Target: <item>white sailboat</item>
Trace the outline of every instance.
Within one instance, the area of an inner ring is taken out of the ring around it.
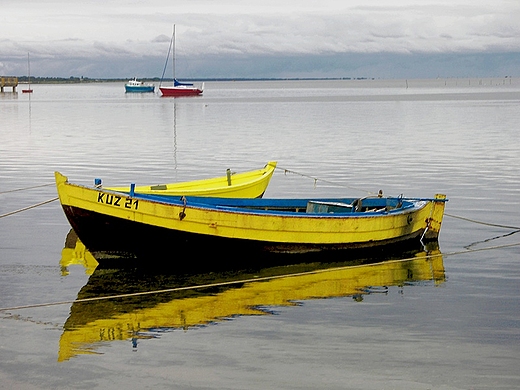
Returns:
[[[22,89],[22,93],[32,93],[33,91],[31,88],[31,84],[30,67],[30,61],[29,52],[27,56],[28,60],[28,88],[26,89]]]

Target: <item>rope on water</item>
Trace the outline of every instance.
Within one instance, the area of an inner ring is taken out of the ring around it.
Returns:
[[[510,229],[520,230],[520,227],[514,226],[502,225],[498,224],[494,224],[486,222],[479,221],[472,219],[467,218],[446,213],[445,214],[445,215],[453,218],[464,220],[470,222],[484,225],[489,226]]]
[[[486,243],[491,241],[500,239],[511,236],[515,234],[520,233],[520,230],[515,230],[505,234],[503,234],[499,236],[489,238],[471,243],[471,244],[464,246],[464,248],[468,249],[479,244]]]
[[[301,276],[342,270],[349,268],[362,267],[360,266],[347,266],[330,268],[297,273],[246,279],[209,284],[181,287],[166,289],[141,292],[89,298],[27,305],[10,307],[0,308],[0,312],[15,310],[54,306],[67,304],[82,303],[105,300],[132,297],[183,291],[234,285],[255,282],[267,281],[289,277]],[[496,246],[446,253],[441,253],[423,256],[424,259],[432,259],[438,257],[445,257],[490,250],[518,246],[520,246],[520,242],[516,243]],[[416,257],[396,260],[396,262],[404,262],[419,259]]]
[[[53,186],[56,184],[54,183],[50,183],[46,184],[34,186],[23,188],[11,190],[5,191],[0,192],[0,194],[3,194],[15,192],[27,190],[44,187],[49,186]]]
[[[6,217],[11,215],[25,211],[36,207],[50,203],[59,199],[60,198],[56,197],[46,201],[35,204],[21,209],[6,213],[7,214],[0,215],[0,218]]]
[[[281,167],[276,167],[276,169],[282,170],[285,174],[289,173],[297,175],[303,177],[311,179],[314,181],[314,187],[316,187],[318,181],[319,181],[336,186],[341,187],[352,189],[357,191],[364,192],[370,194],[376,194],[378,193],[374,192],[342,184],[312,176],[308,175],[298,172],[285,168]]]

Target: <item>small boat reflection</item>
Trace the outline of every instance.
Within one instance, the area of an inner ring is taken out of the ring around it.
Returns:
[[[92,254],[87,250],[85,246],[78,238],[75,232],[71,229],[67,235],[64,247],[61,254],[60,265],[62,277],[69,274],[69,267],[72,265],[84,265],[86,275],[92,275],[94,271],[98,266],[99,264]]]
[[[71,232],[66,244],[75,248],[74,256],[69,256],[67,249],[62,252],[69,257],[62,259],[62,267],[66,268],[71,264],[83,264],[88,271],[93,270],[87,283],[78,293],[77,300],[94,299],[87,302],[73,302],[60,339],[58,361],[64,361],[81,354],[97,354],[101,344],[121,340],[130,341],[134,350],[142,340],[159,337],[162,332],[178,329],[187,330],[239,316],[254,315],[269,315],[269,306],[288,306],[304,300],[351,296],[357,301],[362,301],[365,294],[385,292],[390,286],[419,285],[437,285],[445,282],[445,276],[442,255],[436,242],[426,249],[407,251],[385,257],[358,259],[339,262],[337,258],[329,259],[320,253],[310,262],[244,269],[202,273],[168,273],[161,269],[137,267],[116,268],[94,267],[93,256],[78,242],[73,243],[74,232]],[[135,295],[109,299],[95,299],[122,294]],[[245,264],[250,255],[244,254],[243,259]],[[142,293],[160,291],[152,294]]]

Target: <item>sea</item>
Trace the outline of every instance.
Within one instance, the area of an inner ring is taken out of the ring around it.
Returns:
[[[166,98],[157,93],[125,93],[124,82],[32,85],[33,94],[5,90],[0,96],[0,389],[397,389],[520,389],[520,79],[515,77],[488,78],[441,78],[425,80],[268,80],[206,81],[202,97]],[[277,168],[264,197],[361,197],[383,191],[384,195],[412,197],[448,196],[445,215],[437,247],[423,247],[413,253],[382,254],[370,259],[351,259],[347,253],[331,262],[326,255],[316,255],[311,264],[291,262],[250,269],[246,252],[236,270],[176,274],[175,264],[217,263],[227,255],[224,249],[205,259],[181,243],[170,242],[171,256],[151,257],[134,269],[116,261],[103,268],[75,236],[57,199],[53,172],[61,172],[72,182],[91,186],[99,178],[105,186],[146,185],[207,178],[261,168],[269,161],[277,161]]]

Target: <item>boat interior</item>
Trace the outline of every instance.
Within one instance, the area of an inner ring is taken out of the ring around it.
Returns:
[[[377,213],[381,213],[401,210],[413,207],[413,202],[403,200],[402,197],[389,197],[369,196],[361,198],[291,199],[278,199],[274,198],[268,199],[263,198],[253,199],[229,198],[185,197],[173,197],[173,199],[165,199],[164,197],[155,195],[135,194],[135,197],[153,201],[163,202],[186,206],[204,207],[213,209],[233,211],[242,210],[249,210],[258,212],[275,213],[283,213],[330,214],[341,214],[364,213],[372,212]]]

